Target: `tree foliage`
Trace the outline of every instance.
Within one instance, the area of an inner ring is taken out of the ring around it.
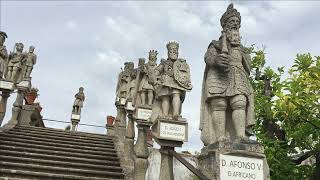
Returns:
[[[265,67],[265,54],[264,50],[258,50],[252,46],[249,50],[252,52],[252,71],[250,79],[255,93],[255,100],[256,124],[255,131],[258,140],[264,147],[271,173],[271,179],[276,180],[287,180],[285,179],[296,180],[309,179],[316,174],[316,166],[314,162],[312,165],[303,165],[299,163],[307,157],[314,157],[320,150],[320,117],[319,113],[320,109],[320,57],[312,57],[309,53],[297,55],[293,65],[285,72],[284,67],[280,67],[275,70],[269,67]],[[265,85],[270,81],[272,89],[272,94],[265,93],[269,87]]]

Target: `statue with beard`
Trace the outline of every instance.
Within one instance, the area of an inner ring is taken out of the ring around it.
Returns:
[[[230,4],[220,20],[221,25],[223,29],[222,34],[218,41],[214,40],[210,43],[204,58],[206,64],[203,81],[201,101],[201,114],[200,121],[201,139],[205,146],[212,143],[225,140],[230,141],[247,140],[250,129],[254,123],[254,115],[253,92],[249,81],[250,65],[250,56],[246,51],[245,47],[241,45],[239,32],[241,21],[241,17],[239,12],[233,8],[233,4]]]
[[[141,64],[140,77],[138,86],[138,92],[140,100],[140,104],[142,105],[146,105],[150,106],[153,104],[154,98],[154,86],[149,83],[149,79],[151,79],[152,78],[156,68],[157,68],[157,62],[156,64],[157,58],[157,56],[158,52],[154,50],[150,50],[149,53],[149,58],[147,63],[142,65]]]
[[[120,99],[123,98],[127,98],[128,94],[128,87],[131,80],[131,73],[134,68],[134,66],[133,62],[125,62],[124,65],[124,70],[120,73],[118,77],[118,81],[116,91],[116,103],[120,103]]]
[[[150,82],[154,85],[156,95],[154,104],[153,104],[151,120],[153,122],[158,118],[173,120],[181,120],[181,109],[183,101],[184,101],[186,92],[191,91],[192,87],[190,73],[190,69],[185,59],[178,58],[179,52],[179,44],[176,42],[170,42],[167,44],[168,56],[167,60],[162,59],[160,63],[155,70],[154,75]]]

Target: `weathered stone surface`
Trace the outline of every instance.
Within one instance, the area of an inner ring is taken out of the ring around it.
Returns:
[[[35,53],[34,52],[35,47],[34,46],[30,46],[29,48],[29,52],[27,54],[26,52],[26,57],[25,66],[22,71],[24,79],[25,77],[28,78],[29,78],[33,69],[33,67],[36,63],[37,61],[37,57]]]
[[[198,158],[199,166],[201,170],[207,177],[211,177],[212,180],[220,180],[220,164],[221,162],[220,155],[230,155],[234,156],[247,158],[252,158],[262,160],[263,164],[263,177],[259,177],[265,180],[270,179],[269,168],[264,154],[263,153],[263,147],[257,143],[253,144],[243,143],[238,143],[230,142],[224,141],[226,142],[218,142],[208,145],[210,146],[205,147],[201,150],[201,154]],[[241,172],[246,172],[246,169],[242,169]],[[248,160],[250,163],[250,159]],[[230,170],[231,172],[231,167]]]
[[[84,89],[85,88],[81,87],[80,86],[79,91],[75,96],[75,98],[76,98],[74,102],[73,107],[72,113],[75,114],[80,115],[81,113],[81,108],[82,110],[84,99],[85,101]]]
[[[71,132],[62,130],[47,128],[40,128],[28,126],[17,126],[9,132],[2,132],[0,138],[0,179],[77,179],[88,180],[123,179],[124,175],[114,148],[112,138],[105,135],[101,135],[81,132]]]
[[[168,56],[167,60],[162,59],[161,62],[155,70],[153,79],[149,80],[155,87],[156,97],[153,107],[152,117],[151,118],[152,122],[154,122],[159,118],[172,119],[179,120],[181,117],[181,107],[183,102],[185,98],[185,93],[192,89],[190,74],[190,69],[185,59],[178,58],[178,54],[179,44],[176,42],[170,42],[167,44]]]
[[[239,31],[241,19],[240,13],[230,4],[227,10],[223,15],[220,21],[223,29],[221,36],[217,41],[212,41],[209,45],[204,60],[206,64],[204,75],[202,90],[200,123],[201,139],[205,145],[219,141],[222,141],[227,139],[231,140],[246,139],[245,130],[250,131],[251,126],[254,125],[254,110],[253,91],[248,78],[250,71],[250,56],[246,50],[246,48],[241,45]]]
[[[4,45],[6,37],[7,39],[7,34],[5,32],[1,31],[0,32],[0,79],[2,79],[6,73],[7,69],[7,64],[9,56],[5,45]]]

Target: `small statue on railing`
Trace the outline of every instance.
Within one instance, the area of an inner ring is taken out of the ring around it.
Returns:
[[[29,48],[29,52],[27,54],[26,52],[25,68],[23,74],[24,78],[30,78],[31,73],[33,69],[33,67],[36,63],[37,59],[36,53],[35,55],[34,52],[35,47],[34,46],[30,46]]]
[[[2,79],[5,73],[8,59],[8,56],[9,58],[8,53],[6,47],[4,44],[6,37],[7,39],[7,34],[4,32],[0,31],[0,79]]]
[[[14,49],[14,51],[10,53],[9,57],[8,66],[7,72],[6,79],[12,82],[16,83],[16,82],[20,75],[22,66],[23,64],[24,59],[26,58],[26,54],[24,53],[23,52],[24,45],[21,43],[16,43]]]
[[[81,87],[80,86],[79,91],[75,96],[75,98],[76,98],[74,102],[73,107],[72,113],[75,114],[80,115],[81,113],[81,108],[83,107],[83,103],[85,99],[84,89],[85,88]]]

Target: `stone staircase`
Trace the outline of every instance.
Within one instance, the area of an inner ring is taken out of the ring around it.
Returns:
[[[0,180],[23,180],[21,179],[30,180],[95,180],[124,179],[124,174],[120,165],[120,161],[117,155],[112,138],[104,135],[79,132],[73,133],[62,130],[25,126],[18,126],[6,132],[0,132]]]

